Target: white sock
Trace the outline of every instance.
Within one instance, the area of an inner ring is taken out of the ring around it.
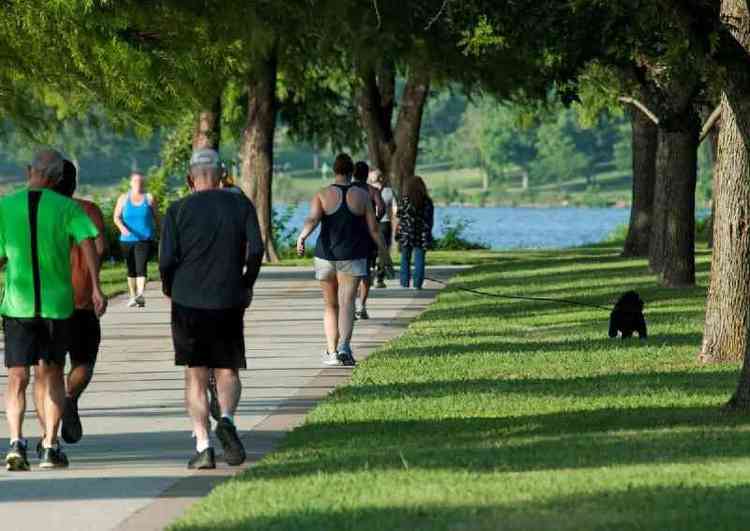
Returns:
[[[222,413],[222,418],[229,420],[232,425],[234,425],[234,416],[229,414],[226,414]]]
[[[199,440],[196,440],[196,449],[198,453],[200,453],[211,447],[211,442],[210,438],[203,441]]]

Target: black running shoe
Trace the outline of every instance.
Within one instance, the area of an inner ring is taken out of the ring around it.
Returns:
[[[43,448],[41,460],[39,467],[42,469],[52,469],[67,468],[69,464],[68,458],[59,445],[53,448]]]
[[[342,364],[342,365],[351,367],[356,366],[356,361],[353,355],[351,348],[348,346],[342,347],[338,350],[337,355],[338,358]]]
[[[5,456],[6,468],[9,471],[30,471],[30,466],[27,457],[27,449],[25,445],[19,441],[14,441],[10,446]]]
[[[44,434],[39,440],[36,447],[36,453],[37,456],[41,461],[42,457],[44,448],[43,446]]]
[[[214,449],[210,447],[201,452],[197,452],[189,461],[188,465],[188,469],[195,469],[199,470],[214,469],[216,468]]]
[[[215,377],[212,370],[209,374],[208,390],[209,394],[209,408],[211,416],[217,423],[221,421],[221,408],[218,399],[218,394]]]
[[[73,399],[67,396],[62,419],[61,435],[64,441],[69,444],[74,444],[80,441],[83,435],[83,429],[78,411],[77,402]]]
[[[231,421],[226,418],[222,418],[219,422],[215,430],[216,435],[222,445],[224,452],[224,456],[227,463],[232,466],[237,466],[243,463],[246,458],[246,453],[243,445],[238,436],[236,428]]]

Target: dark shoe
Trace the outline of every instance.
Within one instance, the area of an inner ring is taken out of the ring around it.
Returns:
[[[376,288],[382,289],[387,287],[385,282],[382,280],[378,280],[377,285],[376,283]]]
[[[44,435],[42,435],[42,436],[39,440],[36,447],[36,452],[37,458],[41,460],[42,458],[44,448],[43,445]]]
[[[6,468],[9,471],[30,471],[30,466],[27,457],[27,449],[25,445],[18,441],[14,441],[10,446],[5,456]]]
[[[363,320],[367,320],[371,317],[369,317],[369,314],[366,309],[367,308],[363,308],[363,309],[359,311],[357,315],[358,319]]]
[[[83,435],[83,431],[76,401],[69,397],[66,399],[65,406],[62,418],[62,422],[61,435],[64,441],[69,444],[74,444],[80,441]]]
[[[243,463],[246,458],[246,452],[237,434],[236,428],[227,418],[222,418],[215,429],[215,433],[222,445],[226,462],[232,466],[237,466]]]
[[[59,445],[53,448],[43,448],[41,460],[39,467],[42,469],[52,469],[67,468],[69,464],[68,458]]]
[[[209,402],[209,408],[211,417],[218,423],[221,419],[221,410],[220,405],[218,399],[218,394],[215,379],[211,370],[211,374],[209,378],[208,390],[210,399]]]
[[[188,465],[188,469],[195,469],[199,470],[214,469],[216,468],[215,457],[215,453],[213,448],[210,447],[201,452],[197,452],[189,461]]]
[[[343,347],[338,350],[337,356],[342,365],[351,367],[356,366],[356,361],[354,357],[350,347],[346,346],[348,347]]]

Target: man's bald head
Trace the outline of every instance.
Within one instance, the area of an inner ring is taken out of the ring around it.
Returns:
[[[58,151],[51,149],[44,149],[37,152],[32,161],[28,171],[29,185],[35,188],[51,188],[62,178],[64,169],[64,159]]]

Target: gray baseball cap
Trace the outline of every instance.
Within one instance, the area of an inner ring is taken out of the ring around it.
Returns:
[[[219,155],[214,149],[200,149],[193,152],[190,161],[190,167],[201,166],[215,168],[221,168],[221,163]]]

